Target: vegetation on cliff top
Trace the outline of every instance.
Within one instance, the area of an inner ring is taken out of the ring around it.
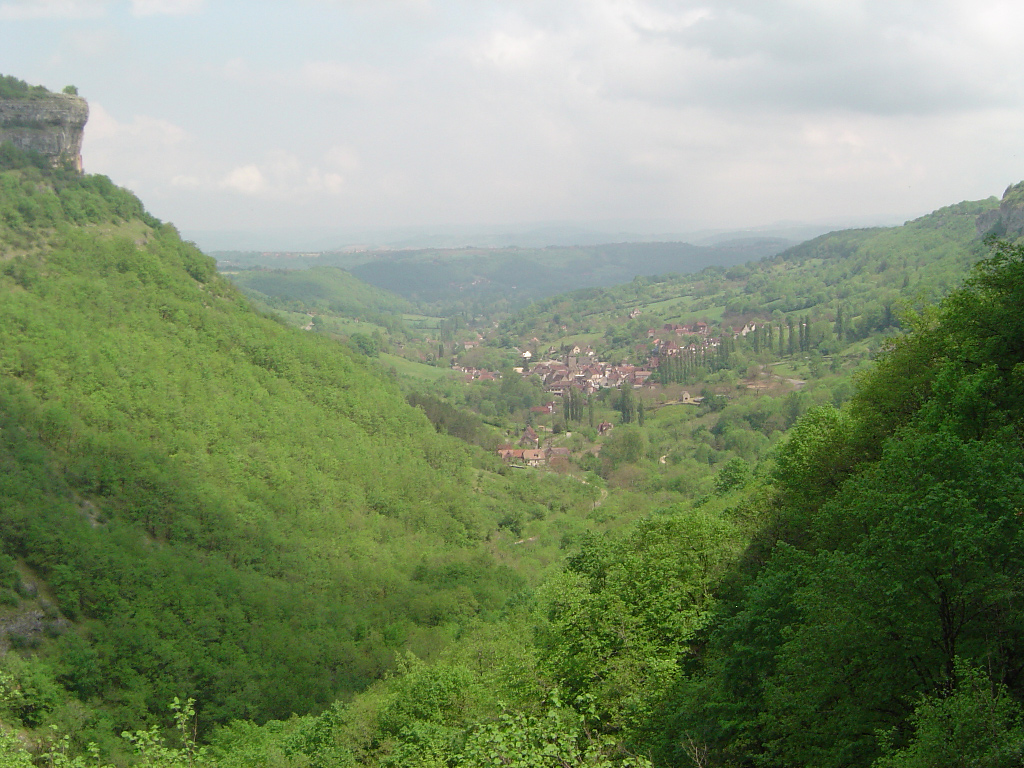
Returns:
[[[41,85],[31,86],[26,82],[10,75],[0,75],[0,99],[10,99],[15,100],[43,98],[52,95],[48,89]]]

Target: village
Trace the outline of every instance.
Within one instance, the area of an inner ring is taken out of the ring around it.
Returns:
[[[708,323],[698,322],[691,325],[671,323],[647,331],[648,343],[642,346],[642,353],[646,355],[646,364],[612,363],[600,360],[592,348],[575,345],[562,349],[562,359],[552,359],[560,351],[552,346],[547,351],[549,359],[530,364],[531,351],[521,352],[525,364],[515,370],[521,377],[539,377],[545,392],[555,397],[566,398],[572,390],[583,396],[590,396],[603,389],[641,388],[654,386],[658,380],[655,372],[663,360],[690,355],[695,356],[708,353],[720,345],[719,339],[710,335]],[[522,433],[517,446],[503,444],[496,452],[506,463],[529,467],[557,466],[560,460],[567,462],[572,458],[569,449],[562,447],[543,447],[541,438],[531,424]],[[494,380],[496,373],[464,368],[468,380]],[[558,407],[553,399],[545,405],[530,408],[537,415],[554,415]],[[599,437],[607,434],[614,428],[612,423],[604,421],[594,426]],[[678,403],[697,406],[702,399],[683,392]],[[744,336],[756,329],[753,323],[733,330],[734,337]]]
[[[590,346],[578,344],[544,347],[536,336],[513,350],[522,363],[510,371],[525,379],[536,377],[545,393],[553,398],[544,405],[531,407],[530,421],[517,440],[498,446],[497,453],[505,462],[517,466],[558,466],[560,460],[571,461],[571,453],[567,448],[545,446],[539,431],[556,430],[533,418],[553,417],[564,410],[562,404],[573,393],[587,399],[603,390],[642,389],[680,381],[672,375],[683,365],[705,365],[715,356],[724,358],[727,354],[723,339],[734,340],[743,338],[760,330],[761,323],[748,322],[736,327],[725,326],[714,329],[704,320],[690,323],[665,323],[639,332],[633,362],[623,361],[616,363],[601,359],[600,353]],[[466,383],[499,381],[503,375],[496,371],[455,363],[451,367],[463,374]],[[702,399],[682,391],[675,403],[698,406]],[[600,438],[609,433],[614,425],[607,421],[590,424]],[[467,350],[487,343],[481,335],[477,339],[463,342]],[[640,315],[635,309],[630,315],[631,320]],[[534,360],[542,354],[544,359]]]

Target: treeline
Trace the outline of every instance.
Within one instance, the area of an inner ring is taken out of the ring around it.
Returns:
[[[49,233],[72,226],[136,220],[155,228],[161,223],[145,211],[140,201],[128,191],[114,185],[109,178],[99,175],[83,175],[72,169],[51,169],[51,161],[38,153],[19,150],[9,141],[0,144],[0,171],[19,171],[0,174],[0,225],[4,230],[5,245],[25,247],[44,241]]]

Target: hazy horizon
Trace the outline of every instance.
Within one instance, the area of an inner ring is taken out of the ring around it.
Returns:
[[[150,210],[208,248],[282,245],[283,232],[293,248],[345,246],[319,236],[410,231],[434,239],[463,231],[529,232],[546,226],[647,236],[771,228],[776,221],[828,227],[896,223],[960,200],[987,198],[1023,177],[1024,88],[1019,79],[1024,8],[1002,0],[776,2],[668,0],[572,0],[556,5],[526,0],[468,2],[464,0],[309,0],[273,3],[197,0],[0,0],[0,71],[56,90],[73,83],[91,104],[83,151],[85,171],[105,174],[138,194]]]

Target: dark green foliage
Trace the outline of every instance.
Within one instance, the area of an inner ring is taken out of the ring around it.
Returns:
[[[12,99],[19,100],[24,99],[43,98],[50,95],[50,92],[42,85],[32,86],[26,82],[10,75],[0,75],[0,99]]]
[[[918,319],[914,335],[894,345],[862,383],[849,414],[818,410],[804,418],[778,453],[774,475],[779,516],[769,530],[797,547],[778,545],[742,591],[742,598],[718,624],[701,680],[680,688],[678,702],[699,695],[710,703],[702,716],[681,709],[676,729],[699,733],[724,760],[751,760],[759,765],[896,765],[1018,764],[1020,671],[1024,666],[1023,557],[1024,451],[1019,430],[1020,393],[1017,375],[1024,353],[1011,338],[1019,322],[1021,248],[996,243],[994,257],[980,263],[965,287],[951,295],[939,312]],[[977,739],[970,729],[983,728],[988,735]]]
[[[896,745],[904,740],[895,729],[887,733],[883,748],[888,747],[888,752],[874,764],[876,768],[930,768],[934,766],[953,768],[1011,768],[1021,764],[1024,747],[1024,730],[1021,726],[1021,712],[1019,703],[1013,700],[1003,685],[992,683],[985,672],[959,661],[956,666],[957,686],[948,696],[926,696],[920,700],[908,722],[913,731],[908,744],[899,750]]]
[[[45,169],[50,167],[51,163],[49,158],[35,151],[27,151],[18,149],[11,141],[0,142],[0,171],[7,170],[14,170],[33,167],[39,169]]]
[[[727,493],[734,489],[741,487],[748,481],[750,473],[750,467],[742,458],[736,457],[727,462],[717,474],[715,480],[715,492],[720,495]]]
[[[410,393],[406,398],[410,405],[420,408],[438,431],[457,437],[465,442],[480,445],[489,449],[494,447],[496,438],[485,430],[483,422],[473,414],[456,408],[434,396],[415,393]]]

